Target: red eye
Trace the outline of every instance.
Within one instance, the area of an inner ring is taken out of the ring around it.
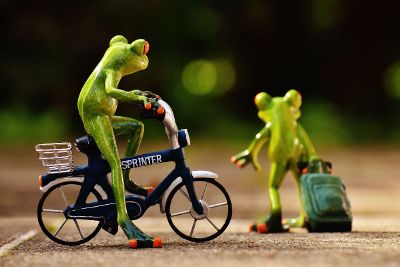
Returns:
[[[150,48],[149,43],[146,41],[145,40],[144,47],[144,51],[143,52],[145,56],[148,52]]]

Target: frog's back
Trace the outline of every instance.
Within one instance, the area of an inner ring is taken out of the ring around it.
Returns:
[[[300,144],[297,135],[297,120],[293,117],[291,113],[284,109],[277,108],[274,113],[273,120],[271,123],[271,138],[269,150],[269,155],[272,160],[284,162],[291,160],[296,158],[298,153]]]
[[[106,75],[104,69],[102,68],[103,64],[101,61],[91,74],[83,86],[81,90],[80,94],[78,98],[78,109],[81,116],[82,117],[89,115],[105,114],[111,117],[115,112],[117,104],[117,101],[106,94],[105,85],[105,81]]]
[[[101,90],[101,76],[99,66],[97,66],[86,81],[82,88],[78,98],[78,109],[81,114],[92,102],[94,104],[95,98],[94,100],[95,92]],[[105,90],[104,87],[103,90]]]

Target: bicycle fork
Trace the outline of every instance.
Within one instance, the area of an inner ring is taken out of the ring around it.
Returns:
[[[204,210],[197,197],[195,192],[193,183],[194,181],[192,174],[189,168],[186,167],[183,172],[182,170],[181,176],[184,182],[187,189],[190,200],[192,203],[194,211],[198,214],[201,215],[203,214]]]
[[[182,192],[185,196],[192,204],[194,211],[199,215],[203,214],[204,210],[202,206],[199,202],[194,189],[193,181],[193,177],[189,168],[184,165],[177,165],[177,166],[155,189],[145,200],[146,206],[150,206],[158,202],[160,197],[171,184],[173,181],[179,177],[181,177],[185,185],[188,193]]]

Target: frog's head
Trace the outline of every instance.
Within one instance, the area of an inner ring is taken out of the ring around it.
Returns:
[[[256,95],[254,100],[255,104],[259,111],[258,114],[259,118],[265,122],[273,122],[277,118],[281,118],[290,119],[296,121],[300,117],[301,113],[299,109],[301,105],[302,101],[301,96],[299,92],[293,89],[291,89],[286,93],[284,97],[276,97],[272,98],[271,96],[264,92],[262,92]]]
[[[129,44],[126,38],[121,35],[117,35],[110,40],[110,47],[108,50],[109,55],[111,55],[106,58],[113,58],[111,63],[113,68],[118,68],[124,75],[133,73],[147,68],[148,64],[148,59],[147,55],[150,47],[148,42],[143,39],[138,39]]]

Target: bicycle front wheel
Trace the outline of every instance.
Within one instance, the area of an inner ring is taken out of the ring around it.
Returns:
[[[203,214],[199,215],[194,210],[184,183],[182,182],[175,187],[168,196],[166,203],[166,213],[167,219],[172,229],[181,237],[187,240],[195,242],[203,242],[211,240],[217,237],[225,231],[230,222],[232,215],[232,204],[229,196],[224,187],[214,179],[208,178],[195,178],[193,182],[196,194],[204,210]]]
[[[46,236],[59,244],[73,246],[87,242],[95,236],[100,230],[102,225],[100,221],[76,219],[67,219],[63,212],[68,206],[73,205],[78,196],[83,183],[76,181],[68,181],[53,186],[46,191],[42,196],[38,204],[37,213],[39,225]],[[87,198],[86,203],[103,200],[102,199],[101,195],[97,190],[93,189]]]

